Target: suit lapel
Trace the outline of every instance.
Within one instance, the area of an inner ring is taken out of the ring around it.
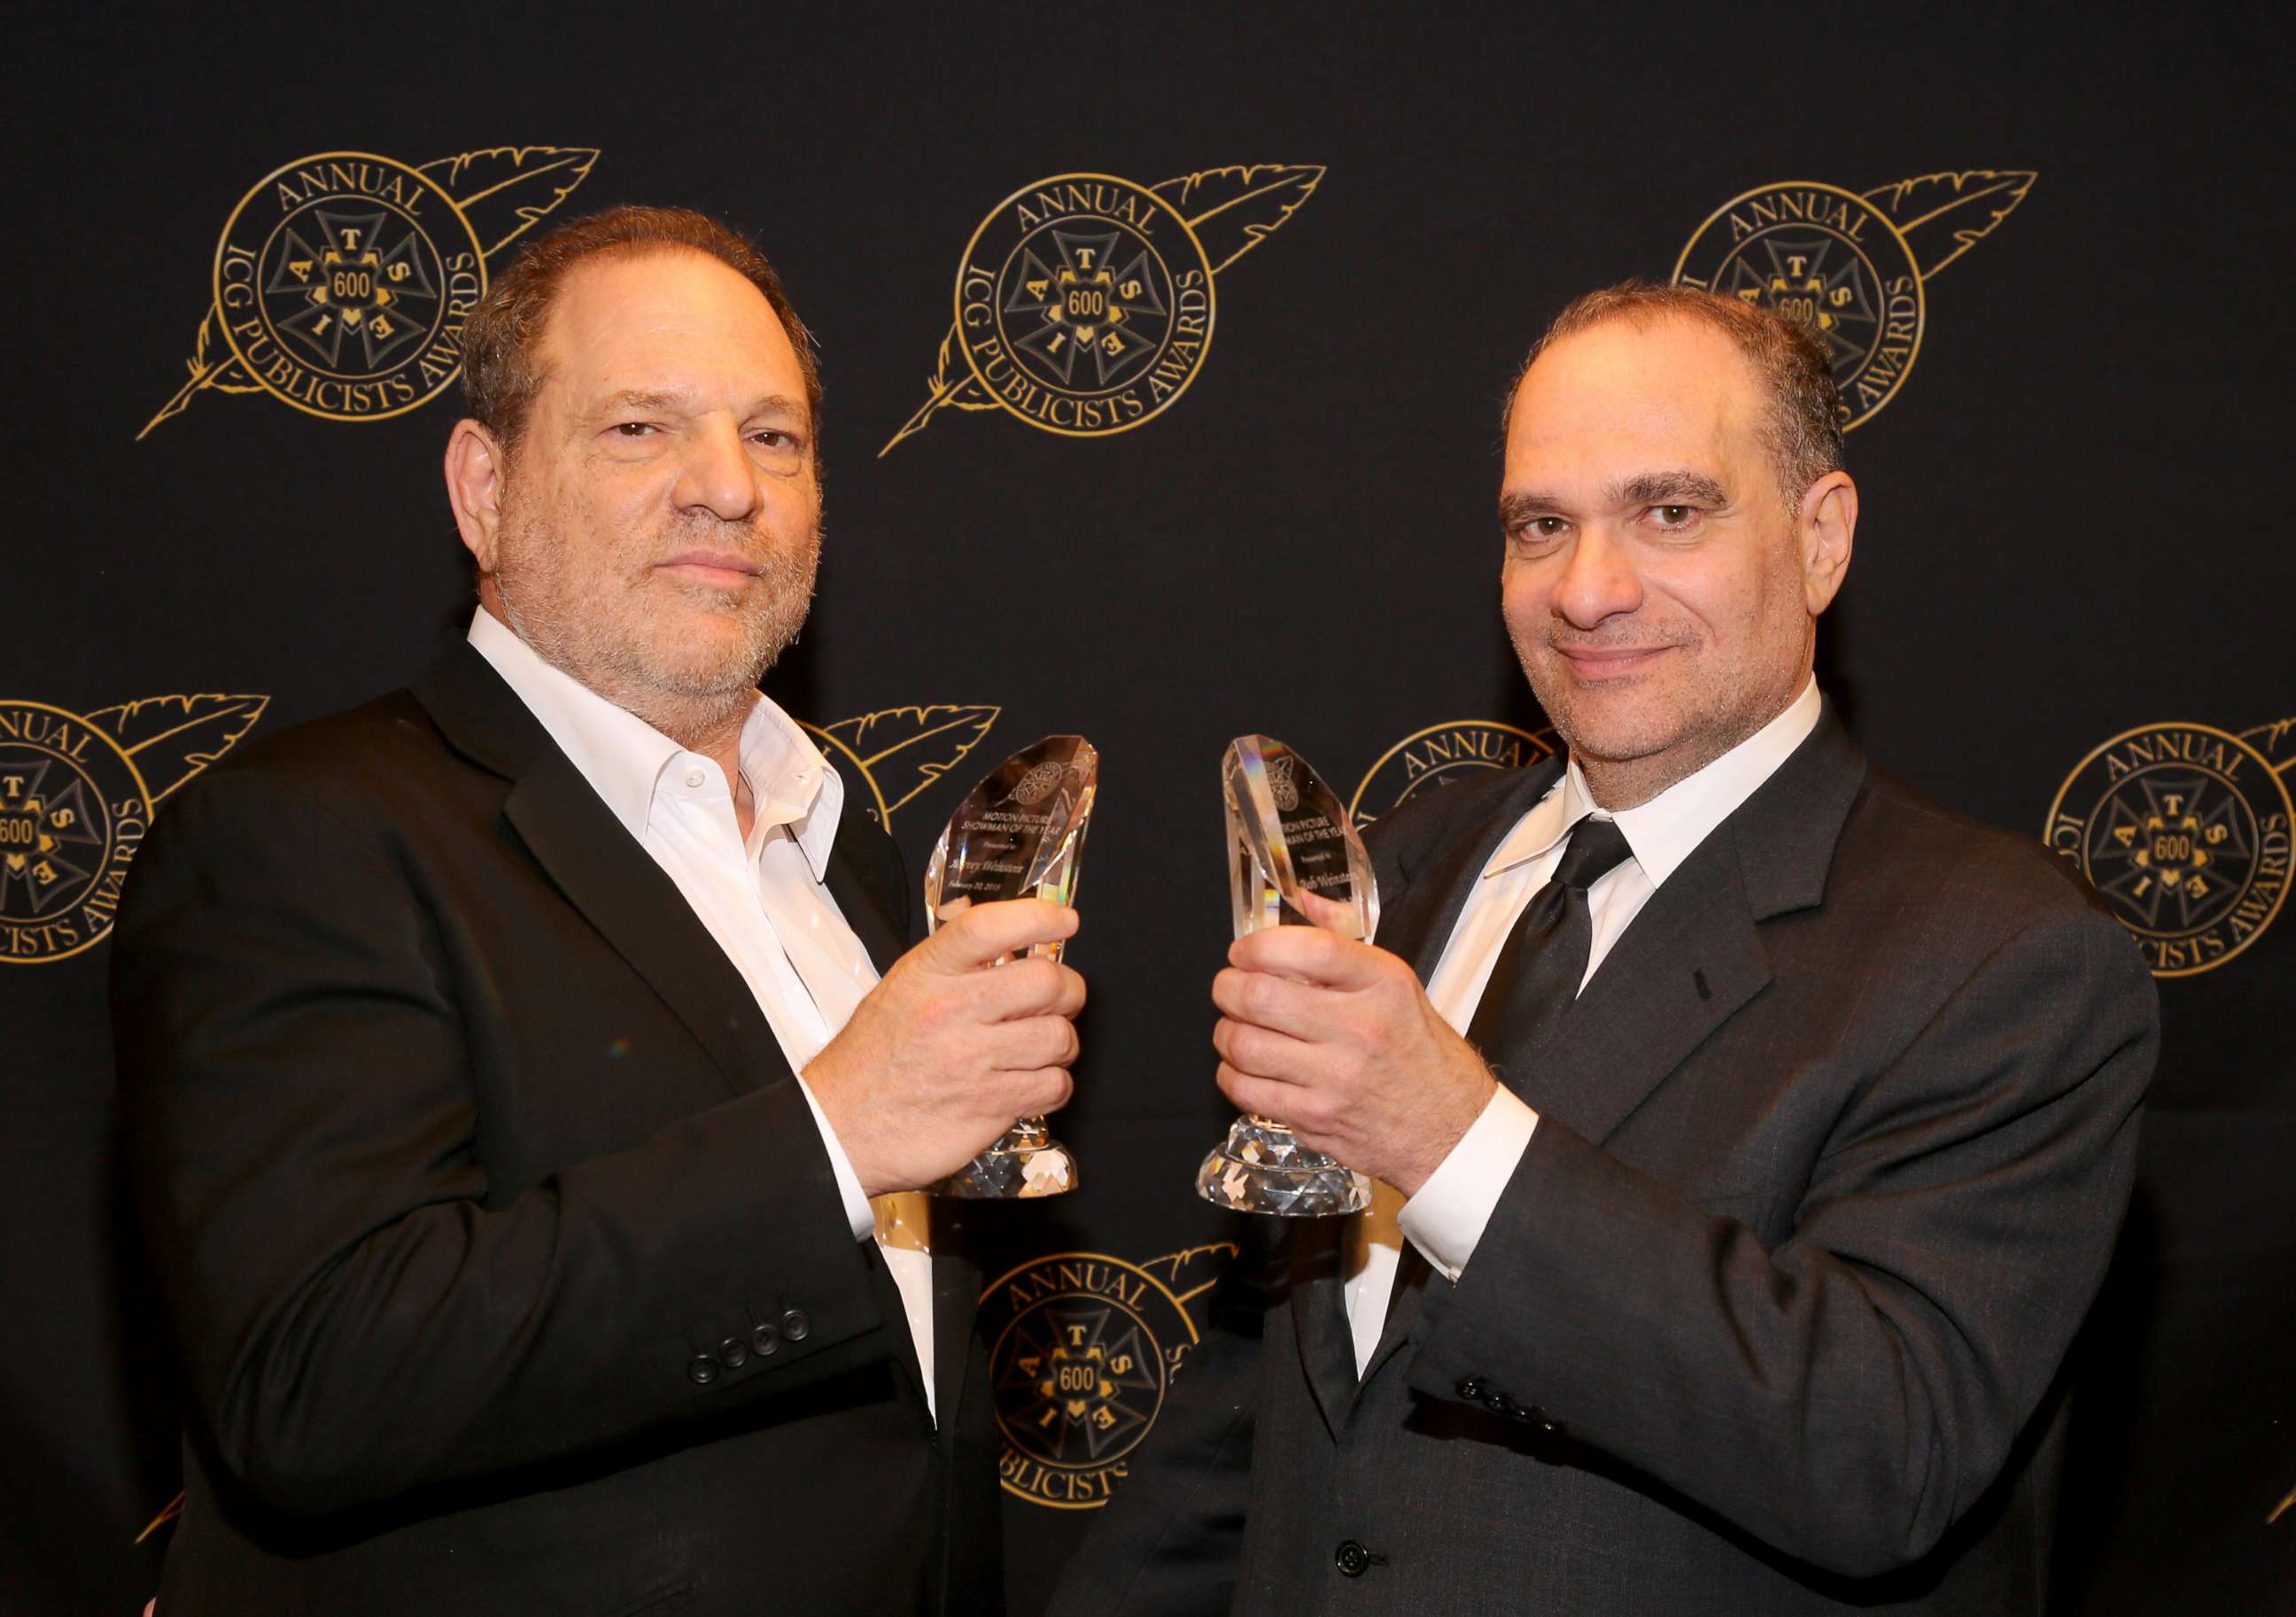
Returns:
[[[1348,1220],[1327,1219],[1295,1221],[1286,1232],[1291,1238],[1290,1286],[1293,1327],[1304,1375],[1333,1441],[1341,1437],[1358,1384],[1346,1308],[1341,1265]]]
[[[504,815],[566,896],[692,1031],[738,1095],[790,1074],[787,1060],[746,982],[693,911],[671,879],[628,835],[573,764],[554,747],[512,788]]]
[[[1698,1046],[1772,980],[1757,925],[1776,915],[1818,904],[1843,823],[1866,776],[1866,763],[1828,706],[1803,745],[1673,873],[1631,923],[1542,1048],[1508,1047],[1490,1053],[1512,1086],[1540,1114],[1555,1117],[1592,1143],[1601,1145]]]
[[[1374,942],[1411,963],[1423,984],[1431,977],[1483,870],[1500,842],[1528,811],[1542,798],[1562,773],[1563,763],[1556,758],[1519,772],[1491,807],[1468,828],[1468,834],[1431,851],[1419,867],[1404,856],[1398,872],[1404,885],[1390,906],[1384,903]]]
[[[787,1061],[744,979],[701,922],[674,883],[625,829],[577,768],[478,651],[465,644],[456,647],[415,691],[452,745],[512,782],[503,813],[515,832],[575,908],[686,1025],[736,1095],[790,1074]]]
[[[937,1420],[945,1441],[953,1441],[963,1401],[971,1376],[971,1346],[981,1286],[981,1276],[961,1224],[963,1202],[933,1197],[931,1229]]]
[[[1404,1345],[1418,1335],[1420,1320],[1431,1315],[1452,1288],[1452,1283],[1431,1269],[1406,1238],[1405,1261],[1411,1265],[1411,1283],[1391,1301],[1381,1337],[1362,1373],[1361,1383],[1366,1387]],[[1404,1278],[1405,1270],[1398,1269],[1398,1282]]]
[[[1488,1053],[1511,1088],[1542,1115],[1554,1117],[1590,1141],[1599,1145],[1693,1049],[1771,980],[1733,858],[1711,838],[1659,889],[1621,936],[1540,1049],[1506,1042]]]

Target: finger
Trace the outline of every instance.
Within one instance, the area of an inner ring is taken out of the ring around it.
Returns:
[[[921,948],[925,960],[941,973],[958,974],[992,965],[1004,956],[1020,954],[1038,944],[1064,941],[1078,931],[1078,917],[1073,908],[1031,898],[977,904],[944,921]]]
[[[1073,1082],[1068,1072],[1057,1066],[999,1073],[1000,1107],[1012,1117],[1029,1117],[1046,1115],[1066,1106],[1073,1095]]]
[[[1321,1076],[1321,1052],[1314,1046],[1284,1034],[1226,1017],[1214,1026],[1213,1047],[1228,1064],[1254,1075],[1295,1084],[1316,1082]]]
[[[1051,1008],[1053,1014],[1071,1018],[1080,1014],[1087,1000],[1087,984],[1086,979],[1072,968],[1062,965],[1058,968],[1060,975],[1060,990]]]
[[[1317,927],[1348,937],[1360,937],[1356,908],[1351,902],[1332,899],[1315,893],[1302,891],[1298,895],[1298,907],[1309,922]]]
[[[1073,1025],[1062,1017],[1043,1017],[1001,1025],[992,1058],[998,1068],[1013,1071],[1070,1066],[1080,1055],[1080,1041]]]
[[[1230,963],[1244,970],[1263,972],[1343,990],[1364,988],[1383,978],[1396,957],[1369,946],[1311,927],[1283,926],[1251,933],[1235,941],[1229,952]]]
[[[1267,1117],[1305,1133],[1314,1127],[1310,1120],[1320,1117],[1322,1103],[1312,1090],[1245,1074],[1223,1062],[1216,1074],[1216,1082],[1231,1104],[1240,1111]]]
[[[1336,1007],[1330,991],[1287,978],[1229,968],[1215,976],[1212,992],[1213,1002],[1231,1018],[1311,1041],[1329,1032]]]
[[[1027,957],[988,971],[975,971],[948,985],[949,990],[964,997],[973,1018],[986,1023],[1046,1016],[1073,1017],[1080,1012],[1087,998],[1085,979],[1075,971],[1042,957]]]
[[[1028,1115],[1043,1115],[1062,1109],[1073,1097],[1074,1084],[1070,1074],[1061,1067],[1051,1067],[1032,1075],[1034,1082],[1040,1086]]]

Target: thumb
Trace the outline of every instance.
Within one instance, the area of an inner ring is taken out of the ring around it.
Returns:
[[[968,973],[1044,943],[1063,941],[1075,934],[1079,925],[1075,909],[1033,897],[972,905],[941,924],[920,949],[925,961],[935,969],[950,974]]]

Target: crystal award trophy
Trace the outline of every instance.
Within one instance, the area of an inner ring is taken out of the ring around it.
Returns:
[[[1233,740],[1221,761],[1235,936],[1282,924],[1308,924],[1369,943],[1377,924],[1378,904],[1369,859],[1341,802],[1297,753],[1272,738],[1252,734]],[[1226,1209],[1284,1217],[1332,1217],[1363,1210],[1372,1199],[1368,1177],[1301,1143],[1287,1126],[1271,1118],[1245,1113],[1235,1120],[1226,1140],[1205,1158],[1196,1176],[1201,1196]]]
[[[1080,735],[1054,735],[1012,755],[977,786],[955,812],[929,859],[923,882],[929,930],[938,926],[944,909],[960,900],[984,902],[1033,896],[1064,904],[1071,902],[1096,789],[1097,750]],[[1043,1117],[1025,1117],[964,1168],[932,1188],[937,1195],[968,1199],[1013,1199],[1060,1195],[1074,1189],[1078,1180],[1073,1156],[1049,1132]],[[1038,944],[1032,952],[1058,960],[1061,943]]]

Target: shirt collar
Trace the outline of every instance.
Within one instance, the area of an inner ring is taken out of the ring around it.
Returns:
[[[1615,820],[1636,862],[1653,888],[1662,884],[1718,825],[1732,813],[1799,747],[1816,725],[1824,703],[1813,676],[1792,702],[1752,736],[1641,805],[1609,815],[1596,806],[1577,759],[1571,758],[1563,776],[1502,841],[1484,871],[1491,877],[1551,851],[1581,819],[1591,813]]]
[[[665,772],[687,753],[677,742],[549,663],[483,606],[473,614],[468,641],[505,681],[632,837],[643,840]],[[784,825],[818,880],[823,878],[842,804],[842,782],[803,730],[777,705],[759,693],[744,723],[738,745],[739,765],[757,804],[754,831]]]

